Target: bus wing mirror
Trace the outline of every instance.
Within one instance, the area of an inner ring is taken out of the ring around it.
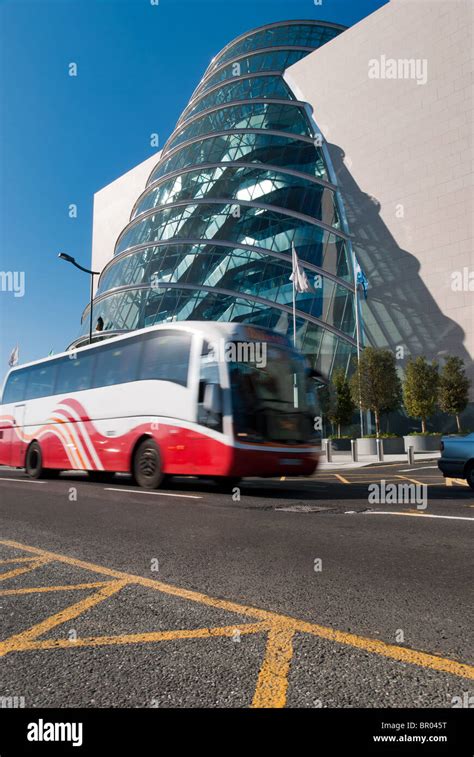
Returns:
[[[206,411],[215,414],[219,414],[222,412],[221,403],[221,396],[220,387],[216,384],[206,384],[204,392],[203,402],[203,406]]]

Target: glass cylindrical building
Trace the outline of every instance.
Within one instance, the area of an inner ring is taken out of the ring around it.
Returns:
[[[110,335],[159,323],[180,320],[239,321],[267,327],[292,336],[292,242],[312,289],[296,297],[297,346],[310,356],[313,365],[329,375],[335,366],[347,368],[356,348],[354,286],[350,241],[343,208],[327,152],[307,104],[298,100],[284,79],[285,69],[343,31],[340,25],[315,21],[287,21],[267,25],[236,38],[213,59],[165,145],[141,195],[136,200],[129,221],[116,242],[115,253],[102,272],[94,302],[94,318],[101,316]],[[89,308],[83,313],[83,335],[88,331]]]

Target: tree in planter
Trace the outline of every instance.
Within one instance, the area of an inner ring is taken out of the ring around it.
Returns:
[[[422,426],[422,433],[426,433],[426,421],[435,411],[438,401],[439,376],[438,365],[434,360],[430,365],[423,356],[418,356],[417,358],[409,360],[406,366],[405,375],[405,380],[403,386],[403,399],[406,410],[409,416],[413,418],[420,418]]]
[[[458,432],[461,432],[461,427],[459,415],[467,406],[469,399],[469,394],[470,382],[465,373],[464,365],[464,361],[458,357],[452,356],[447,358],[440,375],[439,386],[439,406],[442,411],[455,416],[457,425]]]
[[[354,403],[359,407],[359,402],[363,410],[374,412],[377,438],[380,433],[380,419],[381,413],[395,410],[401,405],[402,392],[401,383],[397,371],[394,353],[387,349],[379,349],[367,346],[360,355],[359,364],[355,363],[355,369],[351,379],[351,392]]]
[[[346,425],[351,422],[353,413],[356,407],[351,395],[351,391],[349,382],[346,377],[345,372],[342,368],[335,370],[332,377],[333,391],[333,401],[329,411],[329,417],[331,421],[337,428],[337,434],[339,439],[341,436],[341,425]]]

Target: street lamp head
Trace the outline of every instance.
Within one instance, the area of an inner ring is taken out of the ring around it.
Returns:
[[[76,262],[74,258],[66,253],[59,253],[58,256],[61,259],[74,264]]]

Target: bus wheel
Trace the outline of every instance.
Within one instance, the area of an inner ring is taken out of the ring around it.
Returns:
[[[38,442],[34,441],[29,446],[26,454],[25,469],[27,474],[30,478],[37,479],[41,478],[45,472],[42,465],[42,455],[41,448]]]
[[[137,448],[134,455],[132,469],[134,478],[138,485],[144,488],[151,489],[158,488],[162,482],[164,477],[162,470],[162,464],[159,449],[155,442],[151,439],[144,439]]]

